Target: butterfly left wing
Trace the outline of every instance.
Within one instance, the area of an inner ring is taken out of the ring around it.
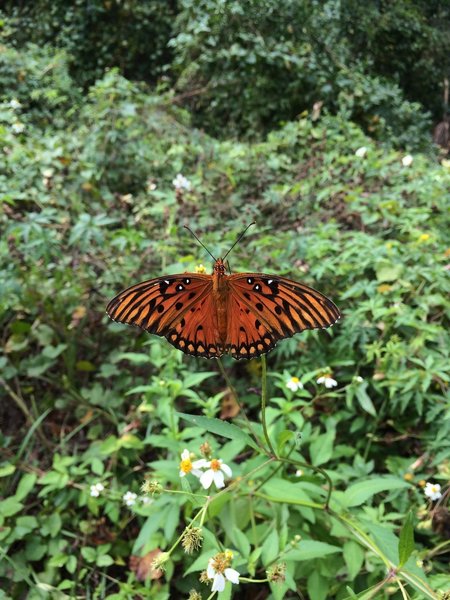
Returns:
[[[212,275],[185,273],[152,279],[127,288],[110,301],[106,309],[107,314],[115,321],[137,326],[153,334],[165,337],[172,345],[188,354],[210,358],[220,356],[223,352],[216,321],[216,313],[212,305]]]
[[[229,276],[228,283],[230,292],[227,312],[229,325],[225,349],[235,358],[251,358],[268,352],[275,346],[278,340],[289,337],[306,329],[326,328],[334,324],[340,317],[340,312],[333,302],[321,293],[303,284],[286,278],[258,273],[240,273]]]

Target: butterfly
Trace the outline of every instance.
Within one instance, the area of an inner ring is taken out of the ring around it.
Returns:
[[[252,224],[246,228],[223,258],[216,259],[211,255],[215,262],[212,275],[189,272],[150,279],[127,288],[110,301],[106,309],[107,314],[115,321],[137,326],[153,334],[165,337],[169,343],[186,354],[208,358],[217,358],[226,353],[237,359],[250,359],[266,353],[273,349],[278,341],[308,329],[326,328],[337,322],[341,315],[335,304],[324,295],[306,285],[281,276],[258,273],[242,273],[226,274],[224,260]],[[202,245],[196,235],[185,226]]]

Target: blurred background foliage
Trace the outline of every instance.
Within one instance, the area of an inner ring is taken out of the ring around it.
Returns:
[[[196,576],[170,572],[149,589],[128,558],[168,546],[192,509],[186,499],[125,509],[120,499],[127,490],[135,490],[149,471],[168,487],[177,485],[179,455],[186,446],[195,451],[206,437],[217,449],[218,439],[184,423],[175,411],[227,417],[228,390],[214,363],[183,356],[163,341],[109,322],[103,313],[107,301],[122,288],[147,277],[193,269],[209,257],[180,226],[189,223],[215,255],[223,255],[244,225],[255,219],[258,225],[231,254],[232,269],[283,274],[316,287],[335,300],[345,317],[330,333],[308,332],[281,343],[268,357],[272,394],[268,413],[274,439],[286,430],[303,432],[298,457],[327,468],[339,493],[372,477],[396,477],[397,488],[351,508],[366,523],[377,523],[393,536],[411,508],[416,524],[416,556],[433,589],[448,590],[449,512],[433,523],[421,487],[428,478],[445,485],[450,475],[448,292],[450,161],[431,144],[431,129],[443,116],[443,80],[449,75],[450,11],[447,2],[260,1],[73,1],[5,2],[1,13],[0,78],[0,192],[1,196],[0,283],[0,395],[2,501],[0,505],[0,581],[12,598],[70,597],[86,593],[102,597],[185,597]],[[270,545],[283,549],[295,533],[334,547],[288,567],[289,574],[311,600],[348,597],[348,585],[357,593],[384,579],[384,566],[328,516],[286,505],[260,503],[255,528],[248,513],[226,507],[209,541],[221,533],[249,568],[258,562],[256,537],[264,541],[263,564],[271,564]],[[252,422],[259,421],[260,363],[224,361]],[[220,449],[227,460],[238,458],[232,472],[244,474],[248,457],[243,446],[230,441]],[[332,390],[320,389],[315,379],[328,369],[340,385]],[[306,388],[296,397],[285,386],[291,376],[301,377]],[[191,190],[175,191],[172,181],[179,172],[191,181]],[[88,487],[102,480],[109,494],[99,499],[90,496]],[[185,569],[193,560],[179,553],[173,563]],[[269,597],[293,593],[289,582]],[[236,526],[255,547],[230,534]],[[320,491],[319,483],[308,473],[305,485]],[[399,599],[400,591],[379,592]],[[288,484],[294,473],[281,472]]]

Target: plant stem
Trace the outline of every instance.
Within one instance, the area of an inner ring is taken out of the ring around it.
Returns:
[[[267,370],[266,357],[261,355],[262,375],[262,382],[261,405],[261,417],[263,430],[265,439],[270,451],[270,455],[278,459],[278,457],[275,451],[269,436],[267,427],[266,418],[267,389]]]

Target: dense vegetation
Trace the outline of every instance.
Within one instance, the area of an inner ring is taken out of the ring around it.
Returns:
[[[228,582],[219,598],[416,598],[443,598],[449,591],[450,514],[447,507],[450,461],[448,293],[450,161],[431,146],[431,125],[442,117],[442,82],[448,71],[450,14],[445,2],[395,2],[311,2],[127,1],[39,2],[10,2],[2,12],[0,58],[0,319],[1,327],[0,368],[0,598],[211,598],[211,582],[204,574],[210,560],[239,571],[239,584]],[[262,271],[301,280],[333,298],[344,318],[329,331],[309,331],[279,343],[264,361],[203,360],[183,355],[164,340],[109,321],[104,306],[120,289],[151,276],[194,270],[209,257],[181,225],[189,224],[216,257],[223,255],[250,221],[258,223],[230,254],[232,271]],[[205,490],[190,470],[185,448],[194,456],[221,459],[232,469],[225,488]]]

